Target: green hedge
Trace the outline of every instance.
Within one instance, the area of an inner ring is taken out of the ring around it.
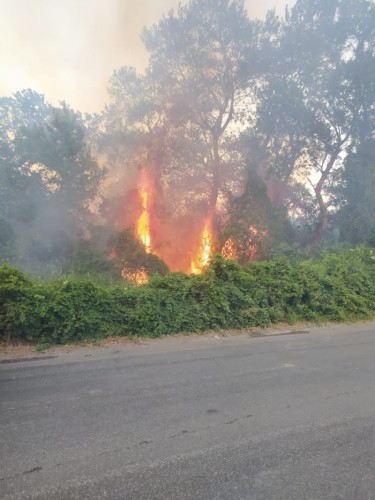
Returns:
[[[18,270],[5,266],[0,267],[0,337],[52,343],[64,343],[77,340],[101,338],[114,335],[142,335],[157,336],[181,332],[195,332],[204,330],[242,328],[257,326],[265,327],[280,321],[293,322],[304,320],[314,321],[331,320],[337,321],[367,318],[375,314],[375,263],[373,251],[369,249],[360,249],[340,254],[324,254],[321,258],[297,263],[284,259],[265,262],[257,262],[245,267],[215,256],[206,272],[200,276],[187,276],[181,273],[170,273],[163,277],[154,276],[149,285],[138,287],[127,284],[101,285],[89,278],[77,278],[71,277],[52,282],[37,282]]]

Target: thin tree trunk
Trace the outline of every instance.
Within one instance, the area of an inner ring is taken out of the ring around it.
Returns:
[[[315,192],[319,207],[320,215],[320,220],[319,225],[313,237],[312,243],[320,242],[323,238],[328,228],[329,224],[329,219],[328,210],[324,201],[322,194],[322,188],[318,189],[315,189]]]
[[[211,189],[209,207],[209,215],[212,219],[214,217],[218,198],[219,194],[221,177],[220,168],[219,142],[218,137],[217,137],[213,135],[212,139],[213,155],[214,160],[212,172],[213,175]]]
[[[320,214],[320,218],[319,225],[317,229],[312,238],[311,243],[316,243],[320,242],[323,238],[328,228],[329,224],[329,216],[328,209],[324,200],[322,192],[325,182],[335,163],[338,157],[339,153],[335,151],[332,155],[326,167],[322,172],[322,174],[315,188],[314,189],[319,208]]]

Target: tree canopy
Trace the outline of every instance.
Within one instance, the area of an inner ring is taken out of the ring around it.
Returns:
[[[109,104],[95,116],[83,116],[63,102],[53,107],[43,96],[30,88],[0,99],[0,258],[14,261],[25,267],[28,262],[64,267],[78,249],[90,242],[95,251],[110,253],[111,241],[124,267],[132,267],[133,253],[147,266],[166,272],[162,263],[146,253],[131,230],[142,209],[139,188],[140,172],[145,172],[152,190],[147,207],[156,234],[155,253],[177,253],[188,262],[187,241],[202,230],[204,221],[212,228],[218,252],[229,241],[236,241],[238,258],[242,262],[277,254],[287,245],[309,247],[328,241],[375,244],[375,214],[375,3],[370,0],[300,0],[280,18],[271,10],[264,21],[250,19],[241,0],[192,0],[163,16],[156,24],[143,30],[142,38],[150,60],[142,74],[126,65],[115,70],[109,81]],[[107,228],[98,234],[95,227]]]

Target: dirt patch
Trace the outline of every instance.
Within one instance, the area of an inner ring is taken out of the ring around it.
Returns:
[[[316,327],[316,324],[308,323],[299,323],[295,325],[279,324],[266,329],[258,328],[254,328],[239,330],[229,330],[209,331],[190,334],[178,334],[154,338],[141,336],[123,337],[113,337],[96,341],[86,341],[62,345],[56,345],[49,347],[44,350],[40,351],[40,345],[20,341],[0,342],[0,359],[5,360],[10,359],[14,360],[35,357],[42,359],[48,356],[57,356],[63,353],[67,353],[87,348],[116,348],[116,346],[132,346],[141,344],[145,342],[160,343],[173,340],[180,341],[185,338],[210,337],[222,338],[243,335],[245,334],[256,337],[272,334],[277,334],[282,335],[288,332],[296,332],[305,331],[310,327]]]

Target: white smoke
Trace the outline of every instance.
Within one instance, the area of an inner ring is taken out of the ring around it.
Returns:
[[[178,0],[75,0],[2,0],[0,22],[0,64],[2,75],[0,82],[0,95],[8,95],[17,90],[30,87],[46,95],[48,100],[56,103],[60,100],[65,100],[76,109],[89,112],[98,111],[102,108],[107,98],[106,91],[108,80],[114,69],[126,65],[134,66],[141,71],[147,63],[147,56],[140,39],[140,34],[143,27],[152,25],[171,9],[178,7]],[[251,17],[262,17],[268,9],[276,8],[281,14],[288,0],[246,0],[245,5]]]

